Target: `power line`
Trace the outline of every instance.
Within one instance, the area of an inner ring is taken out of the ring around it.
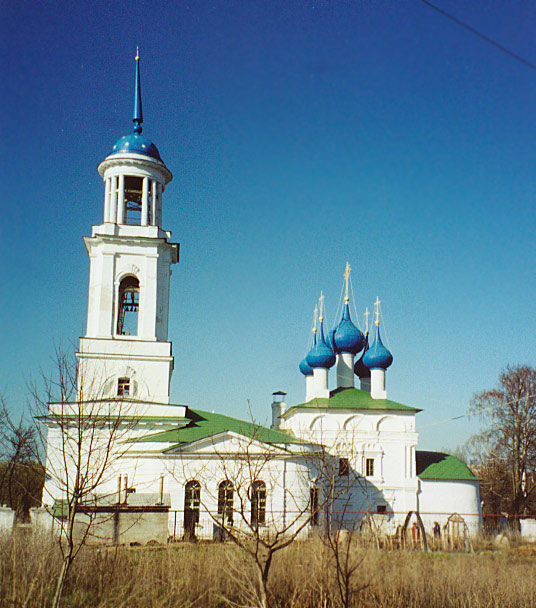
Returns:
[[[418,426],[418,430],[425,428],[429,428],[464,418],[477,415],[482,413],[507,406],[523,400],[531,399],[536,397],[536,394],[532,394],[530,395],[526,395],[517,399],[502,403],[463,414],[455,416],[449,418],[424,425]]]
[[[512,51],[493,39],[489,37],[473,27],[437,6],[427,0],[420,0],[422,3],[436,11],[440,14],[484,41],[530,68],[536,70],[536,64],[535,64]]]

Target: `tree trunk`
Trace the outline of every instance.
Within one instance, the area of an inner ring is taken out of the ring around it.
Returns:
[[[74,521],[77,509],[72,505],[69,510],[67,533],[67,544],[66,551],[63,555],[63,561],[62,566],[56,587],[55,594],[53,599],[52,608],[60,608],[63,591],[66,579],[73,560],[74,545],[73,541],[74,525]]]
[[[55,593],[52,604],[52,608],[60,608],[62,595],[65,582],[68,571],[70,567],[70,563],[66,556],[65,556],[57,583]]]
[[[259,593],[258,591],[259,608],[268,608],[266,588],[266,582],[264,579],[264,574],[262,568],[258,565],[257,572],[258,570],[258,585]]]

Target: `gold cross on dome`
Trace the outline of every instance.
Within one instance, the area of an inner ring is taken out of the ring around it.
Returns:
[[[374,304],[375,309],[375,313],[374,313],[376,317],[375,322],[376,326],[379,326],[380,306],[381,301],[380,300],[378,296]]]
[[[349,303],[349,279],[351,271],[351,268],[348,261],[347,260],[344,274],[345,284],[345,303]]]
[[[367,306],[365,313],[364,312],[365,322],[365,334],[368,334],[369,320],[370,313]]]
[[[322,291],[319,299],[319,321],[321,322],[323,321],[324,305],[324,300],[325,298]]]
[[[317,331],[317,327],[318,311],[318,307],[319,306],[315,305],[314,314],[314,318],[313,333],[316,333]]]

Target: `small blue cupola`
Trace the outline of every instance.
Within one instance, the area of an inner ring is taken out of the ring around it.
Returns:
[[[391,353],[383,344],[381,340],[379,325],[379,321],[376,321],[376,332],[374,340],[372,344],[362,357],[362,362],[369,370],[380,369],[386,370],[393,362],[393,357]]]
[[[141,135],[143,129],[142,127],[143,119],[141,89],[140,68],[140,62],[139,51],[137,50],[136,59],[136,66],[135,89],[133,118],[134,126],[134,132],[119,139],[114,146],[110,155],[129,153],[141,154],[162,162],[158,149],[149,139]]]
[[[325,340],[323,326],[323,319],[321,316],[320,318],[319,334],[317,342],[310,351],[307,356],[306,359],[307,364],[312,368],[322,368],[329,369],[335,364],[335,356],[333,352],[326,342]]]
[[[336,328],[333,329],[327,332],[326,337],[326,343],[331,350],[335,353],[338,353],[335,349],[334,342],[334,337],[336,330]]]
[[[365,341],[363,351],[360,358],[356,362],[354,366],[354,373],[360,378],[370,378],[371,373],[369,368],[364,365],[363,359],[369,347],[368,332],[366,332],[364,337]]]
[[[363,333],[355,326],[351,320],[348,301],[345,301],[342,317],[333,335],[333,345],[335,353],[349,353],[356,355],[362,350],[365,343],[365,339]]]
[[[318,322],[319,320],[319,332],[317,332],[316,323],[317,308],[315,308],[315,319],[313,332],[314,334],[314,339],[313,346],[306,357],[306,362],[312,369],[319,368],[329,369],[335,364],[335,356],[331,348],[326,342],[324,335],[323,323],[324,305],[324,297],[322,292],[319,301],[320,304]]]
[[[300,363],[299,365],[299,369],[301,373],[305,376],[312,376],[313,374],[313,368],[309,366],[305,357]]]
[[[307,363],[307,359],[308,355],[299,363],[299,368],[300,372],[305,376],[313,376],[313,368]],[[316,344],[316,327],[313,331],[313,343],[311,348],[308,354],[312,351]]]

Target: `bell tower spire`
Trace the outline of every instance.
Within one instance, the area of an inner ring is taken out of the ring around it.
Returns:
[[[134,132],[140,134],[142,133],[143,114],[142,107],[141,87],[140,74],[140,62],[139,49],[137,46],[135,59],[136,63],[135,94],[134,101],[133,121],[134,123]]]

